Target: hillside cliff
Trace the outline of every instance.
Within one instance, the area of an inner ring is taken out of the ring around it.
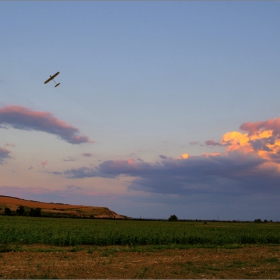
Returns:
[[[7,206],[14,213],[19,206],[24,207],[26,213],[28,213],[31,208],[41,208],[41,212],[42,216],[65,217],[80,217],[97,218],[124,219],[124,216],[118,214],[106,207],[88,206],[78,205],[74,205],[58,203],[48,203],[30,200],[23,199],[14,197],[0,195],[0,214],[4,214],[4,210]]]

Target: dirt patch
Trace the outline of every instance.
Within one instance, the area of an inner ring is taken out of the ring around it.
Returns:
[[[94,279],[99,278],[113,278],[117,279],[134,278],[172,279],[179,278],[231,278],[239,279],[252,278],[256,279],[267,278],[280,278],[280,246],[254,246],[235,249],[209,249],[205,248],[179,249],[165,249],[154,251],[149,251],[143,250],[138,252],[126,251],[124,247],[108,247],[104,248],[87,246],[77,248],[66,247],[62,248],[47,247],[25,246],[22,251],[0,253],[0,278],[55,278],[66,279],[89,278]],[[44,252],[37,252],[40,250]]]

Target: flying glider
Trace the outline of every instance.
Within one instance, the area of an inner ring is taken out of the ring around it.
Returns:
[[[49,81],[53,80],[56,85],[54,86],[56,87],[60,85],[60,83],[56,83],[54,80],[54,78],[61,72],[58,72],[53,75],[51,76],[50,74],[50,78],[45,81],[44,84],[48,83]]]

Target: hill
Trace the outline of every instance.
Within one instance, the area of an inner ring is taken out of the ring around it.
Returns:
[[[41,208],[42,216],[65,217],[78,217],[99,218],[107,218],[120,219],[124,219],[124,216],[118,214],[106,207],[87,206],[79,205],[74,205],[58,203],[48,203],[30,200],[23,199],[14,197],[0,195],[0,214],[4,214],[4,209],[7,207],[11,209],[14,213],[19,206],[24,206],[26,212],[29,212],[31,208]]]

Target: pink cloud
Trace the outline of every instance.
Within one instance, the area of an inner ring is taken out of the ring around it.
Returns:
[[[28,130],[42,131],[48,133],[56,135],[60,138],[72,144],[93,143],[88,137],[79,135],[79,130],[75,127],[69,125],[53,116],[51,113],[47,112],[34,111],[22,106],[11,105],[0,109],[0,125],[6,125],[17,129]]]
[[[86,157],[92,157],[92,153],[83,153],[83,156]]]
[[[218,142],[216,142],[212,140],[208,140],[204,142],[206,143],[205,144],[209,146],[219,146],[222,145]]]
[[[237,131],[233,131],[225,133],[222,137],[218,143],[212,140],[207,140],[205,145],[220,146],[226,146],[226,153],[237,151],[246,154],[251,153],[255,153],[259,156],[265,159],[276,163],[280,163],[280,118],[277,118],[258,122],[247,122],[242,124],[240,128],[244,133]]]
[[[195,145],[202,146],[204,145],[202,144],[197,141],[192,141],[191,140],[190,145],[194,145],[195,147]]]
[[[63,160],[65,162],[75,161],[76,159],[72,157],[69,157]]]
[[[3,146],[6,146],[15,147],[15,145],[10,143],[7,143]]]
[[[0,164],[2,164],[4,160],[4,159],[11,158],[10,154],[9,156],[10,152],[10,151],[4,148],[1,148],[0,146]]]
[[[271,119],[271,120],[256,122],[249,122],[243,123],[240,127],[241,130],[249,132],[250,136],[251,135],[264,130],[273,130],[275,134],[280,134],[280,118]]]

